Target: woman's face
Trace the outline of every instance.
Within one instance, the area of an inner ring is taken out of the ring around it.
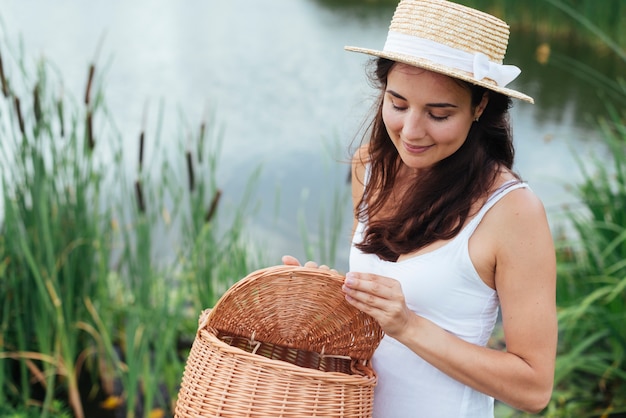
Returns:
[[[474,119],[481,114],[487,102],[486,95],[478,106],[472,107],[470,90],[450,77],[404,64],[398,63],[393,66],[388,75],[387,84],[383,102],[382,117],[388,133],[396,148],[402,161],[407,167],[418,171],[429,167],[451,155],[459,149],[466,139]]]

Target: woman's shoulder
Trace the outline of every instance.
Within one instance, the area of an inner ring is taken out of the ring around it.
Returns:
[[[527,183],[521,181],[511,182],[511,185],[519,184],[500,199],[500,201],[491,208],[488,215],[485,220],[496,227],[499,230],[506,230],[510,231],[519,229],[541,227],[547,226],[547,216],[545,208],[542,201],[534,192]]]
[[[361,184],[364,184],[365,175],[367,166],[369,162],[369,144],[362,144],[354,153],[352,159],[352,176],[353,180],[358,179]]]
[[[503,192],[507,192],[499,200],[489,211],[485,218],[488,223],[493,224],[498,228],[510,228],[513,226],[523,224],[534,224],[547,222],[546,212],[542,200],[534,193],[529,184],[522,180],[514,173],[509,170],[503,169],[494,185],[491,192],[492,196]]]
[[[368,164],[369,158],[369,145],[370,144],[366,143],[359,146],[353,154],[352,161],[353,165],[358,166],[364,166]]]

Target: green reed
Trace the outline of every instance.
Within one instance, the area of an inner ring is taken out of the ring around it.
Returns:
[[[553,398],[546,412],[547,416],[607,417],[623,415],[626,411],[626,332],[624,325],[626,317],[626,119],[623,105],[626,101],[626,79],[607,79],[585,63],[573,63],[556,53],[551,59],[552,64],[577,75],[598,87],[598,93],[607,99],[606,114],[597,121],[597,130],[601,134],[607,149],[603,154],[594,156],[588,165],[580,159],[578,165],[583,174],[583,181],[572,188],[581,205],[569,209],[566,216],[573,228],[573,233],[566,234],[557,241],[558,269],[557,301],[559,308],[560,339]],[[559,1],[549,1],[570,14],[575,21],[596,35],[603,33],[579,12],[570,10]],[[613,41],[606,44],[626,66],[626,51]],[[603,35],[598,38],[605,43],[608,36]]]
[[[626,412],[626,344],[626,310],[626,126],[624,116],[620,120],[600,121],[609,155],[597,156],[594,160],[592,173],[579,164],[584,173],[584,181],[575,187],[575,191],[584,207],[570,210],[569,217],[576,233],[575,237],[559,242],[559,278],[557,291],[559,308],[560,344],[555,380],[555,390],[550,410],[571,416],[609,416]]]
[[[28,406],[17,408],[13,408],[6,404],[0,404],[0,415],[4,418],[41,418],[41,409],[35,406]],[[56,418],[72,418],[72,414],[64,404],[60,401],[53,401],[50,410],[50,415]]]
[[[7,409],[38,408],[40,416],[62,416],[57,404],[63,400],[78,418],[91,414],[83,407],[83,399],[97,402],[97,398],[114,397],[129,418],[159,412],[171,415],[185,361],[201,310],[212,306],[229,285],[260,265],[243,235],[250,189],[243,203],[227,203],[229,219],[220,213],[223,193],[218,187],[216,172],[221,131],[214,119],[203,120],[198,129],[184,128],[185,146],[177,147],[188,151],[175,154],[161,147],[163,106],[158,108],[156,133],[148,132],[144,119],[139,139],[139,161],[129,177],[120,135],[103,97],[101,67],[92,63],[87,73],[84,99],[79,103],[63,95],[63,82],[47,61],[40,62],[34,75],[29,74],[23,51],[1,55],[0,154],[2,201],[0,216],[0,330],[0,405]],[[152,158],[144,162],[144,154],[151,154]]]
[[[253,170],[241,201],[235,204],[224,199],[224,193],[216,181],[223,129],[217,121],[214,112],[207,110],[198,129],[191,129],[185,121],[180,123],[186,127],[187,135],[179,137],[179,148],[185,150],[185,170],[178,168],[179,182],[187,184],[187,190],[183,197],[184,206],[180,217],[182,234],[180,251],[178,255],[180,278],[186,285],[194,311],[199,314],[201,310],[211,307],[230,285],[242,278],[261,263],[252,246],[246,243],[251,240],[244,233],[245,219],[253,209],[252,194],[260,168]],[[225,212],[219,211],[224,206]],[[181,178],[183,171],[185,176]]]
[[[626,316],[626,115],[623,107],[626,102],[626,79],[608,77],[587,63],[581,62],[547,48],[541,61],[577,77],[581,82],[594,86],[598,95],[604,99],[606,105],[605,114],[596,121],[596,128],[606,146],[604,153],[590,157],[576,156],[583,180],[571,188],[579,203],[565,209],[564,225],[557,225],[556,244],[558,265],[557,296],[559,327],[559,344],[556,364],[554,392],[550,404],[541,415],[548,417],[600,417],[623,416],[626,412]],[[572,1],[546,0],[553,7],[546,9],[546,14],[558,11],[575,24],[564,21],[562,26],[584,33],[589,45],[600,46],[612,53],[619,65],[626,65],[626,52],[623,47],[625,34],[619,18],[625,12],[621,2],[581,3],[574,9]],[[517,417],[530,416],[504,409],[500,416]]]
[[[86,354],[88,336],[77,326],[76,319],[86,315],[83,297],[97,295],[101,288],[98,275],[101,271],[82,261],[106,258],[107,247],[100,242],[104,236],[94,204],[100,197],[99,179],[103,174],[90,158],[85,158],[91,151],[88,147],[90,134],[82,124],[89,116],[80,110],[71,115],[69,135],[61,138],[59,122],[48,109],[55,108],[59,99],[48,84],[51,80],[45,63],[40,62],[33,80],[24,71],[18,74],[30,89],[11,84],[8,75],[3,70],[4,82],[10,93],[3,104],[8,124],[2,147],[2,172],[4,217],[2,227],[6,265],[3,293],[6,316],[1,358],[19,360],[18,384],[13,386],[11,377],[5,380],[9,397],[21,397],[24,404],[30,400],[31,375],[44,390],[42,416],[46,415],[53,402],[57,383],[62,381],[76,417],[83,417],[78,384],[81,364],[76,361]],[[96,111],[100,103],[96,95],[90,113]],[[12,373],[10,361],[5,370]],[[31,99],[26,99],[28,92],[32,94]]]

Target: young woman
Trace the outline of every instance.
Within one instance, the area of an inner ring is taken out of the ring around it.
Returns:
[[[512,169],[514,153],[508,118],[511,97],[532,102],[530,97],[504,86],[519,74],[518,68],[501,64],[508,41],[508,26],[496,17],[444,0],[402,0],[396,10],[383,51],[350,47],[346,49],[377,56],[372,77],[380,89],[380,99],[369,130],[369,140],[359,148],[353,160],[352,183],[355,219],[350,264],[343,288],[347,301],[377,320],[386,333],[372,360],[379,379],[374,398],[374,417],[493,417],[494,398],[524,411],[537,412],[547,406],[552,390],[557,337],[555,297],[556,263],[550,230],[542,203]],[[496,322],[500,308],[506,351],[489,348],[487,344]],[[287,264],[299,263],[288,255],[282,260]]]

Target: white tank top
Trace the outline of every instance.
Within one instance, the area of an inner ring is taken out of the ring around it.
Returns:
[[[395,262],[383,261],[377,255],[363,253],[352,245],[350,253],[350,271],[372,273],[396,279],[400,282],[409,308],[417,314],[428,319],[447,331],[466,341],[481,346],[487,344],[497,319],[499,302],[497,293],[482,281],[470,259],[468,244],[471,236],[489,209],[512,190],[528,187],[526,183],[512,181],[504,184],[492,195],[479,212],[461,231],[457,236],[443,246],[432,251]],[[372,364],[378,376],[378,383],[374,395],[374,418],[464,418],[485,418],[494,416],[494,399],[455,380],[438,370],[395,339],[385,336],[373,356]],[[353,244],[362,241],[365,225],[359,222],[353,238]]]

